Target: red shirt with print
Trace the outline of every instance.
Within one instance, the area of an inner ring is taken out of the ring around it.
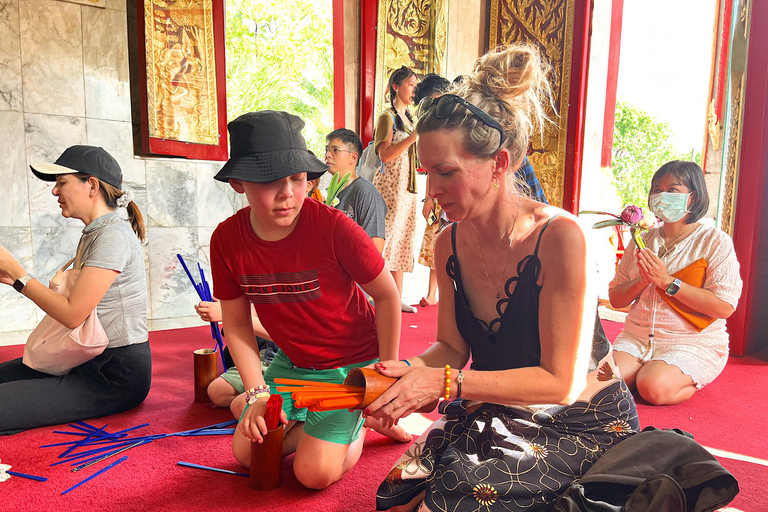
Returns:
[[[384,260],[362,228],[340,211],[310,199],[305,199],[294,230],[284,239],[271,242],[260,239],[253,230],[250,221],[250,207],[244,208],[218,226],[211,239],[211,263],[215,297],[221,300],[233,300],[245,294],[253,304],[262,323],[274,341],[296,366],[304,368],[329,369],[378,358],[378,342],[373,309],[356,283],[366,284],[376,278],[384,268]]]

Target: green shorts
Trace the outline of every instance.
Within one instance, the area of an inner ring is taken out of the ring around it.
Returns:
[[[283,408],[289,420],[305,422],[303,428],[305,433],[315,438],[334,443],[348,445],[356,440],[363,423],[362,411],[356,411],[350,412],[346,409],[321,412],[312,412],[305,408],[295,408],[290,393],[280,392],[283,399]],[[343,383],[344,379],[351,369],[370,365],[378,361],[378,359],[357,363],[338,368],[323,370],[315,370],[295,367],[284,353],[280,349],[264,375],[266,383],[276,392],[274,378],[283,378],[338,383]]]
[[[219,376],[232,386],[237,393],[237,394],[241,394],[245,392],[244,384],[238,370],[233,366]],[[265,361],[266,350],[262,350],[260,353],[262,373],[266,372],[268,365]]]
[[[238,370],[233,366],[228,368],[226,372],[219,376],[233,387],[237,394],[242,394],[245,390],[243,382]]]

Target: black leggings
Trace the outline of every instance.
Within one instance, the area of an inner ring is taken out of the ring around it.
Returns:
[[[37,427],[66,423],[119,413],[135,407],[144,401],[149,391],[151,382],[152,364],[149,341],[123,347],[108,349],[95,358],[73,369],[65,376],[52,376],[32,369],[23,364],[21,358],[0,363],[0,435],[6,435]]]

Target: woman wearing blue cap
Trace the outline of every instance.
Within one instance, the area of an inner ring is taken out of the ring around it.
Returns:
[[[118,163],[104,149],[90,146],[71,146],[54,163],[30,166],[34,175],[41,180],[55,182],[52,192],[57,199],[64,217],[79,219],[85,224],[74,263],[79,275],[68,297],[55,292],[32,276],[6,248],[0,245],[0,283],[10,285],[31,300],[53,319],[69,328],[80,326],[95,309],[109,343],[101,354],[61,375],[56,376],[33,369],[23,363],[21,358],[0,363],[0,434],[12,434],[26,429],[87,419],[121,412],[139,405],[148,394],[151,381],[151,362],[146,315],[147,291],[143,253],[137,239],[145,239],[144,218],[129,193],[121,191],[122,173]],[[118,208],[127,208],[128,223],[119,213]]]

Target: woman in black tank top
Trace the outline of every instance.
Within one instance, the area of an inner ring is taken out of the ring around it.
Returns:
[[[440,399],[440,411],[445,414],[406,451],[377,491],[377,509],[446,511],[477,510],[544,510],[607,449],[638,429],[635,403],[619,373],[596,314],[596,297],[588,270],[585,235],[572,216],[556,208],[538,203],[523,195],[512,177],[525,154],[531,123],[541,123],[539,98],[549,93],[544,65],[536,49],[520,45],[484,55],[476,64],[474,73],[452,93],[421,103],[417,128],[419,158],[429,175],[429,197],[436,197],[454,224],[440,235],[434,252],[440,295],[437,340],[426,352],[405,362],[385,361],[376,366],[381,373],[401,378],[365,411],[390,423],[415,411],[433,408]],[[471,358],[471,368],[462,370]]]

